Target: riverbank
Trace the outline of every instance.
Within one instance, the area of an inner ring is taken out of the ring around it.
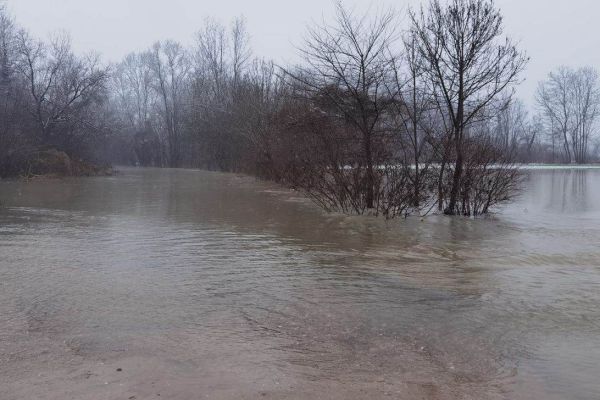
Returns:
[[[39,179],[75,177],[110,176],[115,174],[115,170],[110,165],[98,165],[80,158],[70,157],[67,153],[54,149],[45,150],[34,152],[11,165],[4,166],[3,176],[0,176],[0,179]]]

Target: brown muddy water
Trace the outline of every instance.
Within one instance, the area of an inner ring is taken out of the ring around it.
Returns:
[[[600,399],[600,170],[528,170],[525,190],[516,202],[491,219],[434,218],[389,221],[325,214],[299,195],[247,177],[188,170],[124,169],[119,176],[30,182],[0,182],[0,374],[0,400],[67,399],[379,399]]]

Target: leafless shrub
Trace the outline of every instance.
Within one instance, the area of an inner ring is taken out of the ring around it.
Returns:
[[[460,185],[460,194],[454,210],[454,215],[475,216],[486,214],[494,207],[511,200],[519,192],[521,176],[519,171],[514,164],[510,156],[488,138],[471,138],[465,141],[465,156],[464,173]],[[452,183],[447,179],[443,184],[447,187],[444,192],[447,193]]]

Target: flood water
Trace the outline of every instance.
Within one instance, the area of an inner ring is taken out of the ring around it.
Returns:
[[[527,171],[526,188],[517,201],[490,219],[467,219],[436,216],[393,221],[325,214],[298,194],[248,177],[188,170],[125,169],[115,177],[0,183],[0,399],[197,399],[380,399],[600,399],[600,170]]]

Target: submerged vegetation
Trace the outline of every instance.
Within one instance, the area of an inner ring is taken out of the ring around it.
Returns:
[[[600,103],[597,73],[592,69],[561,69],[540,86],[538,98],[540,115],[530,119],[522,102],[514,98],[514,87],[519,83],[528,59],[503,32],[502,16],[492,0],[431,0],[428,5],[401,16],[391,10],[359,16],[337,3],[335,19],[310,26],[300,52],[302,60],[298,65],[282,66],[253,57],[244,20],[236,18],[229,28],[207,19],[191,49],[169,40],[156,43],[148,50],[128,55],[120,64],[103,65],[97,55],[75,55],[64,34],[42,42],[20,29],[3,8],[0,13],[0,177],[44,174],[89,175],[107,172],[97,166],[111,163],[161,167],[188,167],[247,173],[300,189],[326,210],[355,214],[373,214],[390,218],[438,210],[450,215],[479,215],[510,199],[518,188],[519,177],[514,162],[593,162],[599,150],[593,135]],[[410,21],[402,30],[399,20]]]

